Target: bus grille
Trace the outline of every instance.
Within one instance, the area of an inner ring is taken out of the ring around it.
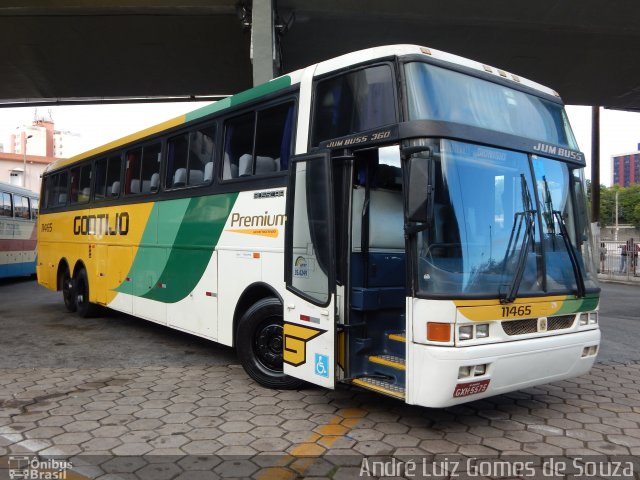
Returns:
[[[536,333],[537,331],[538,319],[534,318],[535,319],[528,319],[507,321],[503,321],[502,324],[503,329],[507,335],[512,336]],[[547,320],[547,331],[561,330],[571,328],[577,315],[573,314],[571,315],[565,315],[550,317]]]

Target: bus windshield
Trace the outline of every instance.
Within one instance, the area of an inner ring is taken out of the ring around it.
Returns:
[[[580,282],[587,288],[596,288],[588,231],[588,225],[580,175],[572,172],[566,163],[502,149],[486,147],[450,140],[435,141],[431,149],[434,166],[434,188],[432,224],[417,235],[418,279],[419,290],[426,295],[436,294],[454,296],[482,295],[510,300],[509,291],[517,296],[576,291]]]
[[[563,107],[553,102],[492,82],[422,62],[412,62],[405,65],[409,120],[438,120],[458,123],[546,142],[574,149],[578,148]]]

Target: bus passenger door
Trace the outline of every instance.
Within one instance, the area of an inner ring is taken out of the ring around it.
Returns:
[[[299,156],[292,159],[290,180],[287,196],[287,218],[285,252],[285,274],[283,356],[285,373],[308,382],[334,389],[336,373],[335,323],[335,255],[331,164],[328,152]]]

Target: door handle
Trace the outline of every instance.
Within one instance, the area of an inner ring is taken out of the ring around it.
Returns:
[[[329,315],[329,311],[327,310],[323,310],[319,313],[323,316],[328,317]]]
[[[296,307],[296,305],[294,304],[288,304],[287,306],[287,310],[294,310]]]

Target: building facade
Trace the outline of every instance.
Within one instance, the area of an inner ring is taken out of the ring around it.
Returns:
[[[18,127],[15,132],[10,135],[9,148],[8,153],[35,155],[46,157],[67,158],[76,154],[77,150],[78,135],[65,131],[56,130],[51,116],[38,116],[37,113],[32,124]]]
[[[51,116],[38,116],[37,113],[31,125],[26,125],[17,128],[15,132],[9,135],[8,150],[5,152],[0,149],[0,181],[23,187],[38,192],[40,188],[40,178],[46,166],[58,158],[67,158],[77,153],[77,147],[78,135],[63,131],[56,130]]]
[[[640,184],[640,144],[638,144],[638,151],[612,156],[612,185],[617,185],[621,187],[627,187],[636,184]]]

